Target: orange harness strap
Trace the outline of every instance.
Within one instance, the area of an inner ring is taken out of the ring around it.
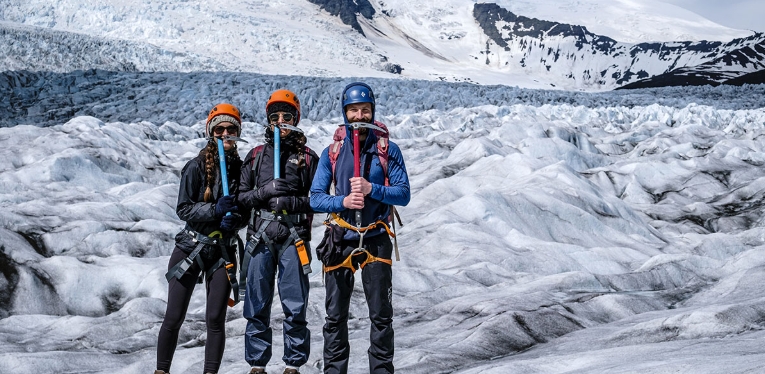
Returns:
[[[373,256],[371,253],[364,249],[356,249],[340,264],[328,267],[324,265],[323,269],[325,273],[344,267],[351,269],[354,274],[357,269],[353,265],[353,256],[365,254],[368,256],[360,265],[360,269],[362,269],[367,265],[373,262],[381,262],[386,264],[392,267],[392,260]]]
[[[389,236],[395,238],[396,235],[390,229],[387,223],[381,220],[379,220],[365,227],[360,228],[352,225],[343,219],[335,213],[331,213],[331,219],[338,225],[343,228],[348,229],[355,231],[359,233],[364,233],[369,230],[376,228],[378,225],[382,225],[385,229]],[[326,225],[332,224],[328,220],[323,223]]]
[[[367,255],[366,259],[359,265],[361,269],[373,262],[381,262],[392,266],[392,260],[373,256],[368,250],[361,248],[357,248],[340,264],[332,266],[324,266],[323,270],[325,273],[344,267],[351,269],[354,274],[357,269],[353,266],[353,260],[352,262],[353,256],[365,254]],[[375,228],[379,225],[382,225],[385,229],[389,236],[395,238],[395,233],[393,233],[385,222],[379,220],[363,228],[359,228],[351,225],[335,213],[331,213],[331,217],[334,222],[341,227],[355,231],[362,235],[367,231]],[[330,225],[330,220],[325,220],[324,225]]]

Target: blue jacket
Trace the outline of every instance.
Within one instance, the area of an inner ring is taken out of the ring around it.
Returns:
[[[389,140],[388,157],[388,170],[389,186],[385,187],[385,176],[377,154],[377,136],[370,130],[361,152],[361,176],[372,184],[372,190],[365,198],[364,207],[362,211],[362,226],[366,226],[378,220],[386,222],[390,211],[390,205],[406,206],[410,200],[410,186],[402,154],[398,146]],[[355,225],[355,210],[346,209],[343,205],[343,200],[350,192],[350,183],[349,179],[353,177],[354,165],[351,130],[346,127],[347,135],[339,153],[335,169],[335,196],[329,194],[330,186],[333,180],[331,163],[329,157],[329,147],[325,148],[320,157],[310,191],[310,202],[311,208],[318,212],[337,213],[350,224]],[[351,240],[359,240],[359,234],[351,230],[346,230],[344,239]],[[384,227],[366,232],[365,237],[375,236],[385,232]]]

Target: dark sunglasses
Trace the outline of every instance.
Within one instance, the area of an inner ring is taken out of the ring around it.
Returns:
[[[270,123],[276,123],[279,119],[280,115],[283,118],[284,122],[288,122],[292,121],[293,117],[294,116],[290,113],[285,113],[281,114],[277,113],[273,113],[268,116]]]
[[[230,134],[238,134],[239,131],[239,127],[235,126],[215,126],[213,130],[216,135],[221,135],[226,131]]]

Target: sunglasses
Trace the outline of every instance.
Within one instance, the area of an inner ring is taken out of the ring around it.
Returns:
[[[215,126],[213,130],[216,135],[221,135],[225,132],[227,131],[229,135],[230,134],[238,134],[239,132],[239,127],[235,126]]]
[[[282,117],[284,122],[289,122],[293,120],[293,115],[290,113],[281,113],[283,114],[277,113],[273,113],[268,116],[270,123],[276,123],[279,119],[280,115]]]

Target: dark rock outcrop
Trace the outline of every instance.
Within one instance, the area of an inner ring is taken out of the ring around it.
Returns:
[[[364,35],[364,33],[356,17],[359,15],[371,20],[375,13],[374,7],[370,4],[368,0],[307,0],[312,3],[318,5],[333,16],[339,16],[343,23],[350,26],[355,30]]]

